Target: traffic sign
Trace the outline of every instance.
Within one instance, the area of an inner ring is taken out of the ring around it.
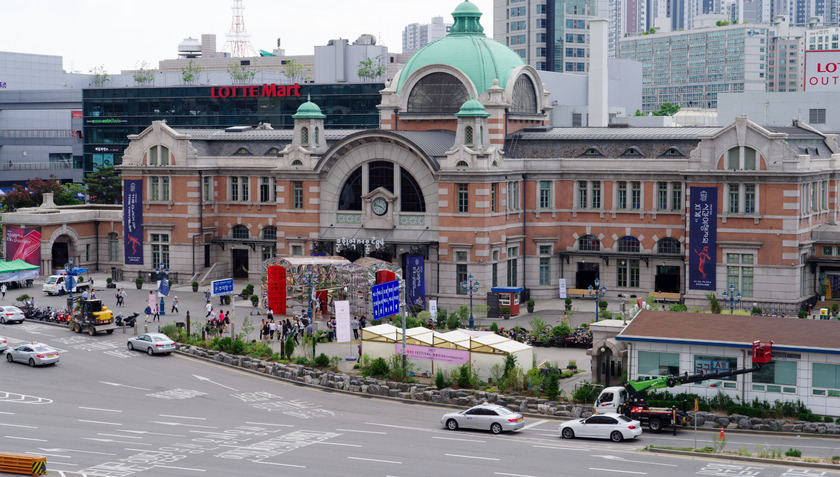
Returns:
[[[233,294],[233,278],[227,278],[229,279],[215,280],[211,282],[211,293],[213,297],[225,295],[229,295]]]
[[[373,319],[379,319],[397,314],[399,311],[399,281],[396,280],[372,286],[371,290],[373,303]]]

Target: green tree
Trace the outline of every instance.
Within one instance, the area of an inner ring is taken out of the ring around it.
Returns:
[[[95,170],[86,176],[84,180],[87,187],[90,202],[100,204],[118,204],[122,202],[122,180],[114,166],[96,166]]]
[[[133,75],[133,78],[136,84],[140,86],[148,86],[154,84],[155,76],[155,72],[150,69],[147,61],[143,60],[143,61],[139,63],[137,69]]]
[[[258,70],[252,69],[236,63],[233,63],[226,69],[231,78],[232,83],[237,84],[250,84],[258,72]]]
[[[84,202],[77,198],[77,194],[86,194],[86,189],[84,184],[76,183],[67,183],[61,185],[61,189],[57,192],[54,193],[54,203],[57,205],[74,205],[81,204]]]
[[[181,69],[181,77],[183,84],[188,85],[194,85],[198,82],[200,74],[204,70],[201,66],[197,64],[192,59],[188,62],[187,66]]]
[[[382,55],[379,55],[374,58],[367,57],[359,62],[357,70],[357,75],[364,81],[373,81],[381,77],[386,72],[386,68],[382,63]]]
[[[672,116],[680,110],[680,105],[671,103],[669,102],[661,103],[659,111],[653,111],[651,115],[658,116]]]
[[[294,59],[289,59],[284,64],[283,73],[291,82],[298,83],[307,79],[304,75],[304,73],[310,73],[312,68],[305,68],[303,64]]]
[[[89,69],[90,73],[94,75],[93,82],[94,86],[98,87],[102,87],[106,82],[110,81],[110,76],[105,70],[104,65],[100,65],[100,66]]]

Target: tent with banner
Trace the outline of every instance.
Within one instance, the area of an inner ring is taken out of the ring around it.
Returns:
[[[498,365],[503,367],[507,353],[512,353],[517,359],[517,363],[527,372],[533,365],[533,351],[532,347],[490,332],[480,332],[468,330],[456,330],[444,333],[422,327],[406,329],[406,353],[414,373],[433,376],[438,370],[448,374],[464,364],[470,364],[473,370],[481,379],[486,380],[490,377],[493,366]],[[402,329],[389,324],[383,324],[362,329],[362,339],[363,353],[373,358],[381,357],[387,360],[392,356],[402,354]]]
[[[16,260],[0,262],[0,283],[31,280],[37,279],[40,274],[40,266],[30,264],[21,259]]]

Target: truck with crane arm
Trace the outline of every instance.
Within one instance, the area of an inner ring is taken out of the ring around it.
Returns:
[[[651,407],[645,398],[644,391],[651,389],[671,388],[679,385],[699,382],[751,373],[761,369],[763,365],[770,361],[772,350],[772,342],[755,341],[752,345],[752,367],[740,369],[703,372],[691,375],[687,373],[675,375],[668,375],[653,379],[636,381],[629,381],[622,386],[608,387],[601,392],[595,403],[595,413],[616,412],[647,425],[652,432],[660,432],[663,428],[673,425],[686,425],[689,421],[689,415],[685,409],[668,408],[664,407]]]

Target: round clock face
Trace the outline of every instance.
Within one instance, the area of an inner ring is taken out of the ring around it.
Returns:
[[[381,216],[387,212],[388,208],[388,204],[386,200],[381,197],[377,197],[379,198],[374,199],[372,203],[372,210],[376,215]]]

